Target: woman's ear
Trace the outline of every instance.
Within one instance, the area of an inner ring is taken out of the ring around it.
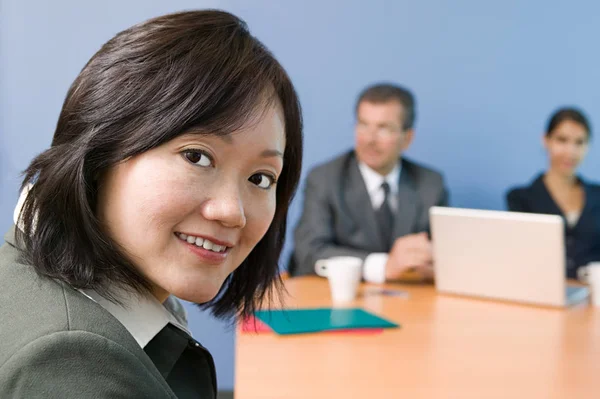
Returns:
[[[545,132],[542,136],[542,140],[541,141],[542,145],[545,150],[548,150],[549,142],[549,137]]]

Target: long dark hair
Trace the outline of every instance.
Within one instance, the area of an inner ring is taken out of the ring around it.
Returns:
[[[17,240],[22,244],[24,258],[42,274],[67,283],[75,288],[90,288],[115,301],[112,290],[115,285],[130,287],[139,292],[149,292],[149,284],[123,252],[101,227],[95,214],[98,181],[106,170],[117,163],[156,147],[190,130],[197,130],[218,135],[230,134],[243,126],[261,104],[278,101],[283,109],[286,140],[283,169],[277,184],[277,206],[273,221],[266,234],[242,264],[228,279],[215,299],[203,306],[211,308],[214,315],[222,317],[237,313],[245,316],[253,312],[281,283],[278,262],[285,238],[287,211],[300,177],[302,153],[302,118],[297,94],[286,72],[269,51],[250,33],[244,21],[229,13],[216,10],[203,10],[165,15],[134,26],[119,33],[105,44],[89,61],[70,87],[60,114],[51,147],[33,160],[24,173],[22,189],[34,182],[20,216],[22,231],[17,231]]]

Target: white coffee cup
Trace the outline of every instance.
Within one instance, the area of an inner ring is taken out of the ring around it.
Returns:
[[[591,292],[591,301],[593,306],[600,307],[600,262],[592,262],[586,266],[578,269],[578,278],[582,281],[588,284]]]
[[[350,302],[355,299],[362,274],[362,258],[347,256],[340,256],[316,261],[316,271],[318,275],[328,278],[333,302],[337,304]]]

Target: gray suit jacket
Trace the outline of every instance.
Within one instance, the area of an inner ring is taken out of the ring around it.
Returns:
[[[380,235],[372,205],[354,153],[352,151],[312,170],[306,179],[303,213],[295,231],[295,248],[289,271],[291,275],[313,274],[316,260],[343,255],[365,258],[368,254],[375,252],[386,252],[384,240]],[[441,174],[403,158],[398,193],[398,208],[394,223],[394,238],[400,237],[408,234],[429,231],[429,207],[437,205],[445,207],[448,203],[448,194]]]
[[[38,275],[32,267],[19,262],[19,251],[14,243],[14,226],[5,236],[6,243],[0,247],[0,398],[42,398],[47,399],[96,398],[177,398],[151,359],[119,321],[103,308],[66,284]]]

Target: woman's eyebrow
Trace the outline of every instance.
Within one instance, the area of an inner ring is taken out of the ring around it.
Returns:
[[[277,157],[283,158],[283,153],[277,150],[273,149],[269,149],[262,151],[261,156],[262,157],[264,158]]]

